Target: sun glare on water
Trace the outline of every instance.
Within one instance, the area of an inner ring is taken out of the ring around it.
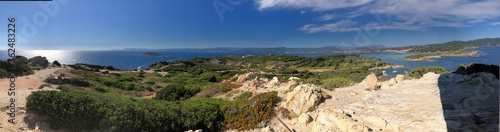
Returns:
[[[24,51],[20,51],[19,55],[25,56],[29,58],[36,56],[40,56],[45,57],[50,61],[59,60],[59,61],[64,60],[68,57],[70,56],[69,51],[59,50],[28,50]]]

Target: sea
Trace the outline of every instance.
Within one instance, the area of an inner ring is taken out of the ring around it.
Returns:
[[[70,64],[81,63],[113,66],[117,68],[129,70],[140,68],[145,68],[156,62],[162,61],[185,60],[196,57],[234,56],[259,55],[259,54],[242,53],[241,52],[229,53],[197,52],[171,52],[153,51],[160,54],[157,56],[151,56],[144,53],[148,51],[80,51],[58,50],[16,50],[16,54],[28,57],[28,58],[36,56],[44,56],[51,62],[56,60],[63,64]],[[477,63],[500,65],[500,46],[495,47],[481,47],[467,50],[475,50],[480,51],[480,55],[476,57],[445,57],[434,59],[427,61],[413,62],[405,61],[404,57],[412,54],[406,53],[380,52],[345,53],[287,53],[287,54],[310,57],[311,56],[322,56],[332,54],[358,54],[363,56],[378,57],[383,61],[392,63],[398,65],[405,65],[407,68],[397,69],[389,69],[383,70],[390,76],[394,76],[398,74],[403,74],[416,67],[442,66],[450,71],[454,71],[461,64],[468,65],[466,64]],[[4,60],[8,59],[7,51],[0,51],[0,59]],[[266,54],[260,54],[261,55],[268,55]]]

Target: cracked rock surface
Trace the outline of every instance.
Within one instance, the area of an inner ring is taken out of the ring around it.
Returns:
[[[331,91],[324,89],[320,89],[332,97],[319,102],[312,111],[296,110],[302,108],[287,108],[291,106],[285,104],[289,98],[293,98],[297,103],[293,106],[308,107],[313,104],[307,102],[316,102],[318,98],[299,98],[304,97],[318,96],[318,93],[312,92],[291,92],[294,91],[306,91],[318,89],[313,85],[295,85],[289,86],[285,83],[280,84],[265,90],[278,90],[279,96],[283,99],[279,108],[284,108],[295,113],[295,117],[289,119],[278,113],[277,117],[273,118],[266,128],[251,130],[249,131],[288,131],[286,127],[294,130],[298,132],[303,131],[324,132],[329,131],[352,132],[375,131],[406,131],[410,132],[417,131],[444,131],[498,131],[499,85],[499,80],[489,73],[480,73],[468,75],[449,74],[443,75],[428,73],[419,79],[405,80],[400,76],[384,82],[378,82],[377,85],[382,85],[381,89],[377,90],[366,90],[365,81],[349,87],[341,88]]]

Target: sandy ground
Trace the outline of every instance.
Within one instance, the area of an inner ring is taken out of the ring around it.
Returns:
[[[8,96],[10,82],[8,78],[0,79],[0,102],[2,106],[0,109],[1,114],[0,115],[0,131],[4,132],[5,131],[40,131],[36,130],[37,126],[41,124],[41,129],[43,129],[43,123],[39,122],[40,118],[35,115],[28,113],[26,113],[25,109],[26,101],[26,97],[34,91],[38,91],[38,87],[43,84],[46,84],[42,81],[51,74],[55,75],[54,72],[64,68],[51,68],[37,71],[32,75],[24,76],[16,78],[15,83],[16,88],[15,91],[15,96]],[[9,118],[8,112],[9,112],[8,106],[10,105],[10,100],[12,97],[15,99],[15,103],[17,111],[15,117],[17,122],[14,124],[8,122]]]

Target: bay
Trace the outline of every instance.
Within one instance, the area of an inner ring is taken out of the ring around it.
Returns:
[[[170,52],[154,51],[160,54],[159,56],[149,56],[144,53],[147,51],[79,51],[57,50],[18,50],[16,54],[28,57],[28,58],[36,56],[45,56],[50,62],[57,60],[63,64],[69,64],[82,63],[102,65],[110,65],[122,69],[127,69],[127,70],[139,68],[139,67],[144,68],[156,62],[160,61],[185,60],[196,57],[205,57],[228,56],[228,55],[237,56],[251,55],[253,54],[239,52],[229,53],[218,53],[196,52]],[[443,67],[450,71],[454,70],[461,64],[479,63],[500,65],[500,47],[481,47],[474,49],[468,49],[471,50],[479,50],[482,54],[476,57],[445,57],[434,59],[430,61],[412,62],[405,61],[404,57],[412,54],[404,53],[379,52],[347,53],[350,54],[358,54],[363,56],[378,57],[383,61],[406,66],[406,68],[398,69],[386,69],[385,72],[391,76],[398,74],[403,74],[416,67],[442,66]],[[289,54],[301,56],[316,56],[329,55],[326,53],[289,53]],[[0,52],[0,59],[4,60],[8,59],[7,53],[5,50]],[[267,54],[259,54],[263,56]]]

